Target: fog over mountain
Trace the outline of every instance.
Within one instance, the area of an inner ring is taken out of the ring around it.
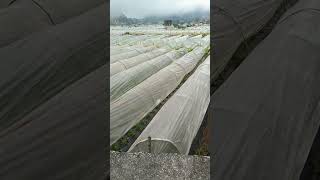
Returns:
[[[129,18],[142,19],[146,17],[157,17],[174,16],[195,12],[210,12],[210,0],[111,0],[110,4],[111,12],[111,16],[114,17],[124,15]]]

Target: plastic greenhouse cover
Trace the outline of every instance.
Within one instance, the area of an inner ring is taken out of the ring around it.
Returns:
[[[121,137],[133,126],[137,123],[172,92],[181,82],[186,74],[191,72],[204,55],[207,47],[199,47],[185,55],[174,62],[165,68],[161,70],[147,79],[124,94],[114,101],[110,103],[110,143],[111,145],[115,142]]]
[[[320,1],[316,0],[301,0],[283,16],[268,37],[258,45],[238,68],[216,92],[210,101],[214,104],[210,110],[212,119],[211,136],[213,144],[211,145],[214,156],[213,180],[227,180],[231,179],[244,180],[252,179],[267,180],[298,180],[318,129],[320,121],[320,56]]]
[[[166,49],[163,49],[159,48],[161,49],[156,49],[150,52],[144,53],[134,57],[126,59],[110,64],[110,76],[112,76],[125,70],[147,61],[157,57],[166,53],[170,50]]]
[[[16,42],[10,45],[0,49],[0,58],[2,63],[0,67],[0,131],[13,124],[26,114],[55,94],[63,89],[71,83],[97,68],[106,63],[106,43],[108,30],[105,26],[105,21],[102,17],[106,15],[105,8],[103,4],[102,6],[91,10],[86,13],[71,20],[30,36],[25,39]],[[73,30],[78,28],[78,32]]]
[[[7,8],[12,0],[4,0],[0,1],[0,10],[3,8]]]
[[[209,104],[210,98],[210,57],[208,57],[197,69],[169,100],[164,105],[137,139],[130,148],[128,152],[137,152],[141,151],[145,152],[149,152],[149,146],[148,137],[151,136],[151,153],[177,153],[188,154],[192,143],[201,125]]]
[[[115,55],[111,56],[110,57],[110,62],[111,64],[121,60],[137,56],[143,53],[149,52],[157,48],[154,46],[150,46],[152,47],[148,47],[136,48],[135,49],[128,52]]]
[[[137,41],[135,40],[148,37],[150,36],[144,35],[135,36],[137,35],[133,36],[134,35],[122,35],[121,37],[112,41],[111,42],[110,44],[112,45],[119,46],[120,43],[125,44],[126,42]]]
[[[137,38],[133,38],[125,42],[123,42],[117,46],[112,46],[111,49],[113,49],[112,51],[119,48],[124,48],[129,46],[138,45],[148,46],[152,45],[163,46],[168,46],[169,42],[172,43],[173,43],[176,41],[181,41],[183,40],[180,35],[178,36],[173,36],[165,37],[157,35],[145,35],[144,38],[141,38],[140,39],[138,35]],[[141,35],[139,36],[141,37]]]
[[[105,95],[106,90],[107,66],[103,66],[73,83],[35,109],[12,126],[7,131],[0,131],[0,179],[5,180],[60,180],[64,179],[69,180],[104,180],[105,176],[103,172],[106,172],[106,160],[102,158],[105,153],[105,137],[103,133],[108,127],[103,126],[107,115],[104,104],[106,103]],[[99,18],[104,22],[105,18]],[[85,21],[82,23],[88,23],[91,21]],[[71,71],[76,72],[76,68]],[[105,27],[105,24],[101,23]],[[101,124],[96,122],[102,122]]]
[[[148,46],[137,45],[133,45],[131,46],[118,46],[110,48],[110,56],[118,55],[119,54],[126,53],[130,51],[132,51],[136,49],[147,47]]]
[[[112,101],[119,97],[140,83],[149,77],[170,64],[187,53],[187,49],[183,49],[179,50],[173,51],[163,56],[158,57],[140,64],[127,70],[121,72],[115,75],[110,78],[110,101]]]
[[[124,45],[128,46],[135,45],[140,45],[147,46],[151,43],[147,43],[151,41],[156,41],[158,39],[165,38],[165,36],[161,35],[162,36],[158,35],[154,36],[155,35],[147,35],[147,38],[145,38],[141,40],[139,40],[128,42]]]
[[[133,57],[121,60],[118,61],[111,64],[110,65],[110,75],[113,76],[113,75],[130,68],[146,61],[168,52],[171,48],[178,49],[183,46],[184,48],[183,43],[187,37],[186,35],[185,37],[181,37],[176,39],[172,39],[167,41],[167,45],[165,44],[161,45],[154,43],[159,49],[152,50],[151,52],[144,53]],[[119,52],[128,52],[133,50],[143,48],[140,46],[129,46],[131,47],[120,48],[123,49],[118,51]],[[201,45],[203,45],[209,41],[206,41],[206,42]],[[194,42],[192,43],[196,44],[198,42]],[[201,44],[202,43],[200,43],[197,44]]]
[[[132,38],[125,39],[115,42],[117,43],[113,45],[119,45],[117,46],[122,45],[126,45],[133,44],[139,41],[143,41],[148,39],[152,37],[151,35],[139,35]]]
[[[56,24],[61,23],[67,20],[71,17],[75,17],[81,15],[81,14],[86,12],[91,9],[95,8],[99,6],[104,5],[105,9],[107,8],[106,2],[103,0],[89,0],[91,1],[85,0],[36,0],[32,0],[35,2],[50,15],[50,19]],[[100,18],[107,18],[106,14],[105,16],[101,16]]]
[[[110,48],[110,54],[111,56],[127,52],[131,50],[133,49],[131,48],[138,48],[152,46],[156,45],[160,38],[164,38],[162,37],[153,37],[155,38],[151,38],[144,41],[132,41],[136,43],[132,43],[120,46],[114,46]],[[171,40],[166,40],[169,41],[173,41]]]
[[[21,39],[33,33],[38,32],[50,26],[61,23],[71,18],[79,15],[82,13],[94,8],[97,4],[101,4],[104,0],[93,0],[89,1],[85,0],[49,0],[38,2],[42,4],[44,9],[39,8],[39,4],[34,3],[32,0],[16,0],[13,4],[6,8],[0,10],[0,27],[6,27],[4,28],[0,28],[0,47],[3,47],[13,42]],[[59,17],[59,20],[55,21],[55,16]],[[83,6],[84,3],[88,6]],[[66,11],[65,10],[71,11],[70,13]]]
[[[115,37],[117,38],[110,36],[110,44],[113,45],[111,44],[116,44],[118,42],[132,38],[136,38],[136,36],[132,35],[118,35],[120,36]]]
[[[143,34],[158,34],[177,35],[190,35],[199,34],[210,33],[210,25],[208,24],[204,24],[206,25],[202,25],[194,27],[188,27],[184,29],[172,29],[168,30],[162,25],[141,25],[137,27],[123,26],[110,26],[112,36],[113,35],[115,35],[122,34],[129,31],[132,32]]]
[[[215,79],[217,76],[223,69],[237,49],[242,42],[259,31],[272,17],[280,5],[284,0],[270,0],[266,1],[262,0],[216,0],[213,6],[213,16],[211,21],[213,29],[212,39],[212,43],[214,47],[214,52],[212,55],[213,63],[212,61],[211,78]]]
[[[135,45],[141,45],[141,42],[146,42],[152,40],[156,40],[161,36],[144,35],[133,35],[135,36],[130,35],[129,36],[129,37],[126,37],[124,36],[128,36],[129,35],[127,35],[123,35],[124,37],[122,37],[121,39],[115,40],[111,47],[111,50],[114,50],[121,49]]]
[[[123,40],[125,37],[126,39],[136,37],[132,35],[120,35],[115,37],[110,36],[110,45],[115,44],[116,44],[116,42]]]

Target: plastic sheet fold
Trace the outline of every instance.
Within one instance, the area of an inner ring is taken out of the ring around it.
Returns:
[[[121,137],[133,126],[137,123],[146,115],[172,92],[181,82],[186,74],[192,71],[197,64],[202,58],[205,55],[207,46],[202,47],[198,47],[177,60],[173,62],[173,63],[154,74],[147,79],[124,94],[118,98],[114,101],[110,103],[110,143],[111,145],[115,142]]]
[[[176,50],[164,55],[145,62],[138,65],[127,70],[121,72],[115,75],[110,78],[110,101],[112,101],[119,97],[146,79],[160,70],[164,68],[188,52],[185,48],[180,50]]]
[[[151,153],[175,153],[188,154],[193,140],[198,131],[208,107],[210,99],[210,55],[204,62],[199,65],[197,69],[169,100],[167,101],[136,140],[130,148],[128,152],[149,152],[149,143],[151,143]],[[148,141],[148,137],[151,137],[151,142]]]
[[[0,67],[0,132],[1,132],[48,99],[69,85],[74,81],[82,77],[86,74],[105,64],[106,52],[107,28],[105,28],[104,19],[100,17],[107,15],[103,4],[102,6],[94,9],[69,21],[53,27],[39,33],[34,34],[3,48],[0,49],[0,58],[2,63]],[[75,27],[79,31],[74,31]]]
[[[39,0],[34,2],[31,0],[15,0],[11,5],[6,8],[0,9],[0,47],[4,47],[15,41],[22,39],[27,36],[34,33],[39,32],[55,24],[59,24],[82,14],[90,10],[95,8],[104,3],[104,0],[93,0],[89,1],[85,0],[72,0],[68,1],[62,0]],[[106,9],[106,4],[104,4],[104,5]]]
[[[105,152],[106,140],[104,134],[106,128],[105,118],[107,115],[104,105],[106,101],[105,97],[106,91],[107,66],[103,66],[81,78],[64,89],[22,118],[9,129],[5,134],[0,130],[0,179],[5,180],[59,180],[63,179],[74,180],[105,180],[106,163]]]
[[[118,61],[114,63],[110,64],[110,76],[112,76],[125,70],[147,61],[162,55],[171,50],[167,49],[163,49],[159,48],[161,49],[156,49],[150,52],[144,53],[134,57]]]
[[[148,47],[134,48],[131,50],[127,52],[122,53],[111,56],[110,57],[110,62],[111,64],[116,62],[122,60],[133,57],[137,56],[144,53],[149,52],[156,49],[156,47],[154,46],[150,46]]]
[[[212,79],[215,79],[224,68],[241,43],[259,31],[273,16],[276,11],[280,5],[285,0],[270,0],[266,1],[260,0],[216,0],[213,5],[213,9],[211,10],[213,13],[211,24],[213,28],[212,37],[212,43],[214,47],[214,53],[212,53],[212,59],[215,59],[212,63],[211,76]]]
[[[320,124],[320,39],[320,1],[316,0],[301,0],[283,16],[267,38],[258,45],[230,77],[214,94],[211,100],[212,104],[210,111],[212,119],[211,134],[211,147],[214,161],[213,180],[228,180],[232,179],[241,180],[255,179],[264,180],[299,180],[303,168]]]

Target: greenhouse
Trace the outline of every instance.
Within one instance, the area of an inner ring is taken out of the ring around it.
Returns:
[[[149,61],[147,61],[127,70],[123,71],[122,72],[115,75],[110,78],[110,101],[112,101],[119,97],[146,79],[160,70],[164,68],[188,52],[185,48],[180,50],[176,50],[163,56],[158,57],[160,58],[155,58]]]
[[[110,103],[110,143],[111,145],[115,142],[128,131],[131,127],[137,123],[149,112],[154,108],[172,92],[180,84],[183,79],[185,75],[192,71],[205,54],[209,46],[209,43],[205,46],[196,48],[182,57],[178,59],[168,66],[162,69],[145,80],[136,86],[125,93],[114,101]]]
[[[207,109],[210,98],[210,56],[208,56],[204,62],[200,64],[198,68],[169,100],[161,109],[134,143],[129,150],[131,152],[141,152],[139,151],[149,152],[149,143],[151,148],[151,153],[175,153],[188,154],[191,144],[199,129]],[[147,138],[151,137],[151,141]]]
[[[215,48],[215,53],[212,54],[213,61],[212,64],[213,69],[211,69],[211,79],[216,79],[217,77],[225,67],[229,61],[240,45],[242,43],[249,39],[253,35],[259,31],[272,17],[280,5],[284,0],[260,1],[262,0],[246,0],[236,1],[236,6],[234,0],[216,0],[213,7],[213,17],[214,21],[212,21],[213,32],[212,37],[212,42]],[[245,46],[247,52],[248,50],[249,46]]]
[[[299,1],[281,17],[271,32],[250,54],[213,95],[211,99],[212,105],[209,111],[214,115],[211,138],[213,143],[211,147],[215,155],[215,168],[214,179],[233,179],[242,180],[253,179],[266,180],[275,179],[279,180],[290,179],[298,180],[302,178],[308,180],[313,178],[304,176],[304,164],[307,172],[310,167],[310,161],[314,161],[313,165],[319,164],[319,152],[310,154],[311,160],[307,161],[308,156],[320,125],[320,53],[319,49],[320,45],[320,13],[320,1],[316,0]],[[315,148],[319,150],[319,138],[315,144]],[[265,1],[256,1],[263,4]]]

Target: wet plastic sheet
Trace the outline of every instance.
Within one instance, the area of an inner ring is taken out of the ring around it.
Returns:
[[[320,1],[316,0],[301,1],[288,11],[268,37],[256,48],[213,96],[211,100],[214,106],[211,110],[212,116],[211,136],[213,144],[210,144],[213,151],[214,167],[212,173],[214,180],[228,180],[232,179],[243,180],[253,179],[266,180],[298,180],[309,152],[320,123],[320,33]]]
[[[115,75],[110,78],[110,101],[112,101],[119,97],[152,75],[164,68],[188,52],[187,51],[186,49],[182,49],[180,50],[173,51],[163,56],[158,57],[140,64],[134,67],[127,70],[121,72]]]
[[[161,70],[130,90],[124,94],[114,101],[110,103],[110,143],[111,145],[115,142],[121,137],[133,126],[137,123],[155,107],[164,99],[180,84],[183,79],[185,75],[191,72],[204,55],[208,45],[204,47],[199,47],[195,49],[191,52],[185,55],[174,62],[165,68]]]
[[[40,33],[35,34],[4,48],[0,49],[0,57],[1,61],[0,72],[0,130],[1,131],[13,124],[26,114],[76,80],[88,73],[99,67],[106,62],[106,43],[108,30],[105,26],[105,19],[106,13],[104,5],[100,7],[92,10],[68,22],[58,25]]]
[[[108,75],[107,70],[107,65],[98,69],[75,82],[31,112],[5,131],[0,131],[0,179],[5,180],[59,180],[63,179],[70,180],[105,180],[104,172],[106,171],[106,159],[102,158],[105,154],[105,147],[107,144],[103,133],[108,127],[104,126],[107,115],[104,105],[106,101],[106,86],[105,82]]]
[[[148,137],[151,136],[151,153],[177,153],[188,154],[193,140],[198,131],[208,107],[210,99],[210,56],[203,63],[199,65],[197,69],[179,89],[163,106],[138,138],[129,149],[130,152],[137,152],[141,151],[145,152],[149,152],[149,146]]]
[[[214,46],[214,50],[212,54],[212,58],[214,61],[212,62],[211,77],[213,80],[220,73],[228,62],[239,46],[243,41],[258,32],[272,17],[277,9],[284,0],[270,0],[266,1],[262,0],[216,0],[214,3],[212,22],[213,31],[212,34],[212,45]]]

